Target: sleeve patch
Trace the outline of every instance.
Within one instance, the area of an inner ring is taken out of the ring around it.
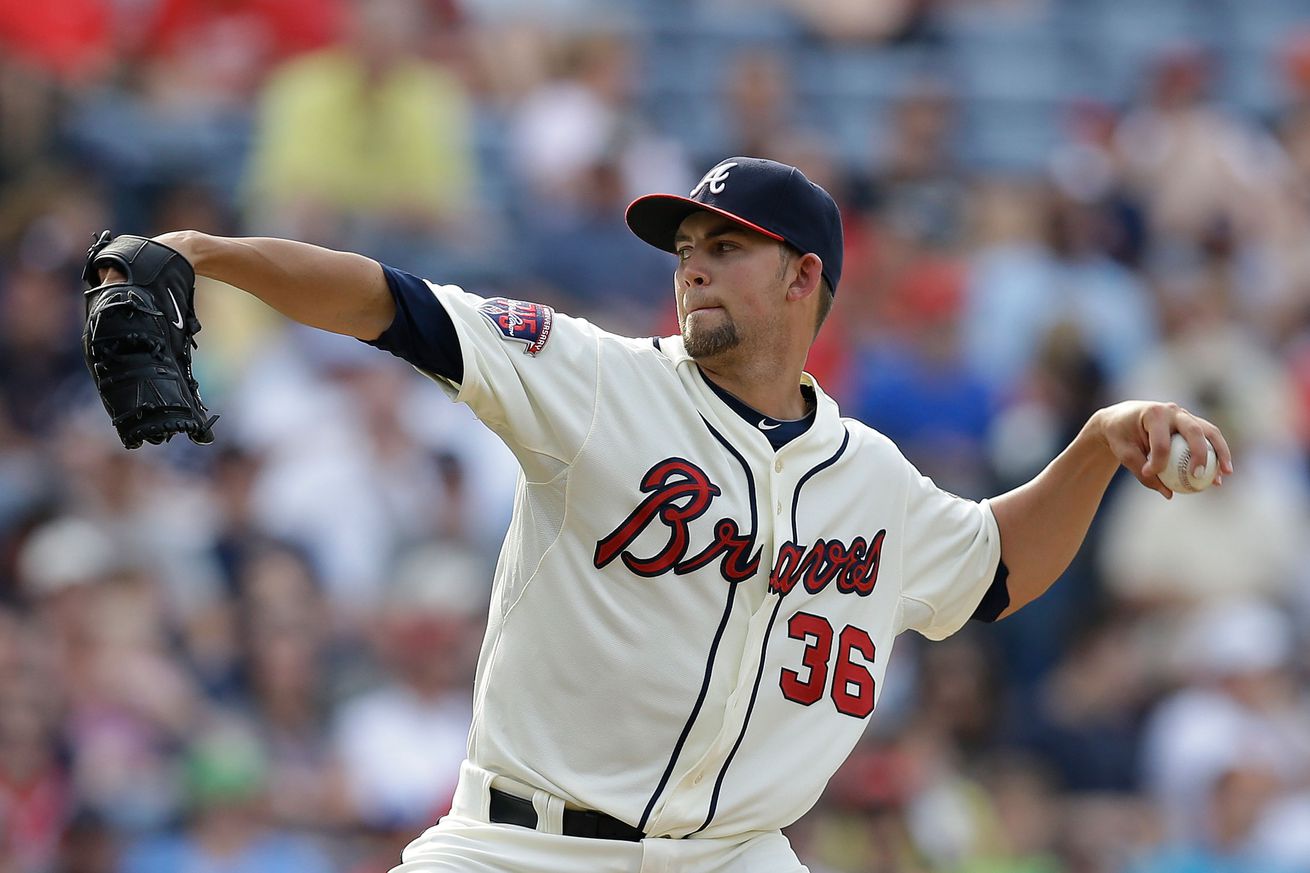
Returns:
[[[489,320],[507,339],[521,342],[526,345],[525,353],[534,356],[542,350],[549,339],[553,320],[553,309],[549,306],[499,297],[486,299],[479,308],[479,312]]]

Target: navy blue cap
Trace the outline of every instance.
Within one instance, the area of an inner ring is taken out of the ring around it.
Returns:
[[[798,168],[765,159],[749,157],[731,157],[709,170],[687,197],[670,194],[650,194],[631,202],[625,215],[628,226],[641,240],[666,251],[675,252],[674,237],[683,219],[697,211],[712,211],[776,240],[785,242],[803,253],[814,253],[822,260],[824,277],[835,294],[843,262],[843,235],[839,211],[833,198],[821,187],[810,181]]]

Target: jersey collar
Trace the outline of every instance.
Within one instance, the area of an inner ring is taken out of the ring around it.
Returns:
[[[733,441],[739,445],[766,445],[771,453],[775,448],[766,430],[761,430],[758,425],[760,416],[751,409],[754,419],[745,418],[703,374],[693,358],[687,354],[681,336],[673,335],[652,340],[654,347],[670,361],[677,370],[689,372],[694,383],[702,387],[707,406],[715,411],[714,426],[734,435]],[[789,453],[804,447],[806,451],[831,452],[844,436],[840,412],[836,402],[824,392],[816,379],[809,372],[802,372],[801,384],[813,391],[815,406],[811,416],[800,420],[799,434],[788,441],[786,447]],[[731,397],[742,408],[749,410],[749,406]]]

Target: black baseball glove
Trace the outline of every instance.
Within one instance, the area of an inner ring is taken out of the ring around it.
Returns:
[[[213,442],[212,426],[219,416],[209,417],[192,374],[191,351],[195,346],[193,335],[202,328],[194,313],[194,270],[184,256],[168,246],[140,236],[123,235],[115,238],[106,230],[97,237],[88,252],[84,270],[86,318],[83,340],[84,358],[112,422],[127,450],[137,448],[145,441],[158,445],[183,432],[195,443],[203,445]],[[111,266],[126,276],[126,281],[101,284],[99,270]]]

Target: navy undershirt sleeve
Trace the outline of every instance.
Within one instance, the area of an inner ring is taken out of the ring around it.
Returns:
[[[1010,604],[1010,598],[1008,590],[1008,569],[1002,560],[998,565],[996,573],[991,584],[971,618],[975,620],[986,622],[995,622]]]
[[[383,265],[382,269],[396,306],[396,315],[391,325],[376,340],[366,341],[369,345],[385,350],[422,370],[445,378],[456,384],[462,383],[464,373],[462,356],[457,333],[451,318],[427,284],[414,275]]]

